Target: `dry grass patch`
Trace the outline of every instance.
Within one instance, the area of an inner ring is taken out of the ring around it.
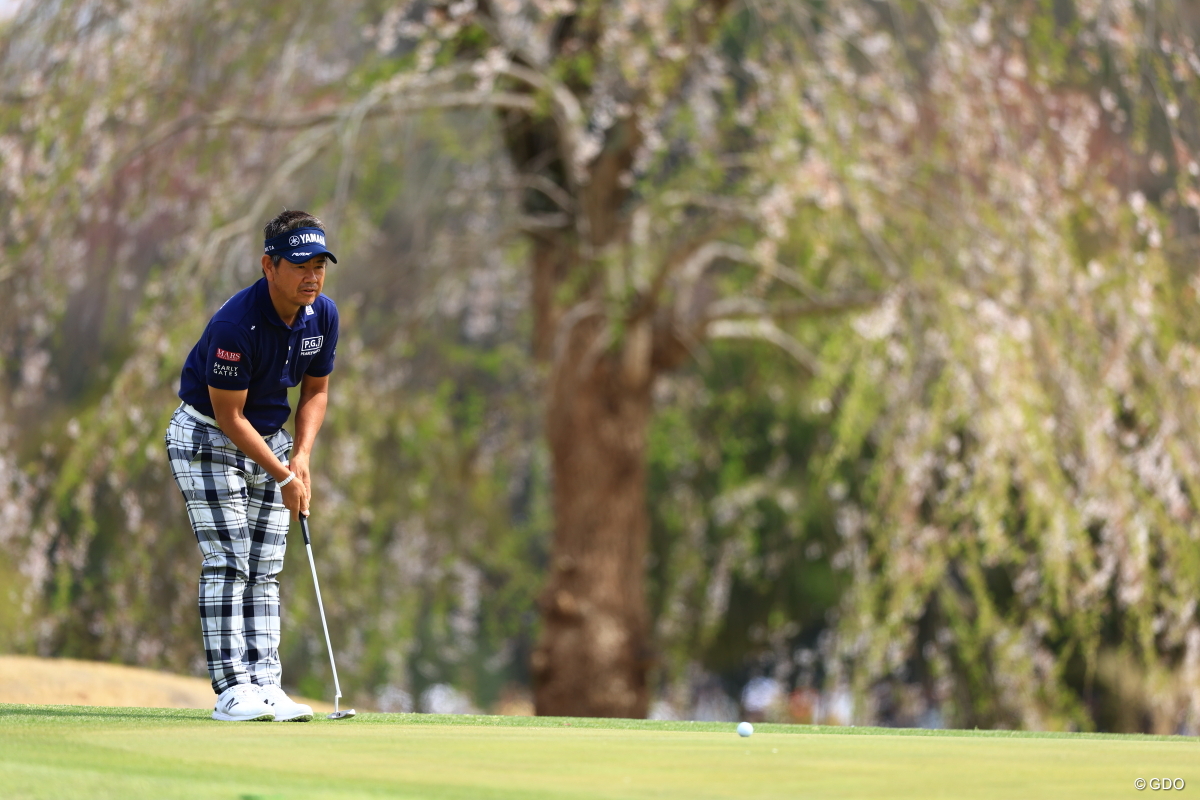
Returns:
[[[67,659],[51,659],[27,656],[3,655],[0,659],[0,703],[39,705],[80,705],[114,707],[211,708],[215,698],[209,680],[116,664]],[[332,704],[296,697],[299,702],[309,703],[318,712],[333,711]]]

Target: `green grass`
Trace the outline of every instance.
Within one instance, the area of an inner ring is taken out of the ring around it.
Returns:
[[[736,736],[733,724],[577,719],[364,714],[352,720],[333,722],[320,718],[309,724],[215,723],[205,711],[0,704],[0,798],[220,798],[254,800],[273,798],[439,798],[470,800],[565,798],[922,798],[1128,798],[1140,795],[1133,782],[1138,778],[1182,778],[1189,784],[1183,793],[1200,792],[1200,745],[1192,738],[761,725],[749,740]]]

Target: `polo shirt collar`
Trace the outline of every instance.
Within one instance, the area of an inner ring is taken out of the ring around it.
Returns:
[[[302,307],[291,327],[284,323],[271,301],[267,279],[263,277],[258,280],[255,285],[256,301],[261,312],[268,321],[278,326],[294,331],[306,328],[308,315],[305,307]]]

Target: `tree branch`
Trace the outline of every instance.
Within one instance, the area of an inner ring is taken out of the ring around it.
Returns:
[[[689,206],[721,212],[748,221],[754,221],[758,218],[756,210],[752,205],[735,201],[718,195],[697,194],[678,191],[671,191],[664,194],[661,199],[664,204],[671,207]]]
[[[532,112],[536,105],[534,99],[525,94],[497,92],[485,90],[444,92],[436,96],[410,98],[379,103],[364,114],[364,119],[419,111],[458,108],[508,108]],[[319,125],[343,121],[353,113],[357,103],[330,111],[292,117],[264,117],[237,113],[212,115],[202,123],[206,127],[220,127],[237,126],[267,130],[293,130],[309,128]]]
[[[585,116],[578,100],[566,86],[533,69],[514,64],[499,69],[497,73],[526,84],[544,92],[550,98],[552,114],[559,129],[560,138],[564,151],[561,155],[567,167],[567,173],[574,186],[585,184],[587,180],[586,165],[581,163],[578,158],[580,143],[585,126]]]
[[[570,227],[571,218],[565,213],[549,213],[536,215],[528,214],[520,217],[517,226],[520,230],[532,233],[545,230],[557,230]]]
[[[464,78],[477,77],[469,66],[443,69],[423,76],[399,75],[380,85],[355,102],[343,104],[328,110],[286,117],[282,116],[268,117],[244,113],[231,107],[208,113],[197,112],[169,122],[144,137],[131,149],[113,160],[108,170],[109,175],[114,174],[142,155],[180,134],[195,128],[226,128],[237,127],[273,131],[306,130],[330,124],[359,124],[368,118],[430,110],[473,107],[482,108],[508,108],[531,112],[536,108],[535,99],[523,93],[509,93],[480,89],[461,91],[447,91],[443,89]]]
[[[247,211],[239,218],[216,228],[206,233],[202,246],[188,254],[180,268],[182,274],[190,274],[195,270],[206,274],[217,261],[217,255],[226,242],[239,236],[249,234],[261,221],[267,206],[277,195],[279,188],[296,172],[310,162],[334,139],[334,126],[329,125],[303,132],[289,143],[287,156],[260,187],[256,198]]]
[[[535,99],[526,94],[498,92],[483,90],[448,92],[430,96],[415,95],[404,100],[384,101],[405,84],[393,81],[363,99],[327,111],[289,117],[265,117],[241,113],[236,109],[228,108],[207,114],[194,113],[164,125],[140,141],[126,153],[114,159],[108,170],[109,176],[121,170],[143,154],[190,129],[239,127],[275,131],[306,131],[337,124],[360,125],[365,119],[430,110],[460,108],[506,108],[532,112],[536,106]],[[449,80],[454,74],[447,73],[438,77]],[[421,85],[421,92],[427,91],[431,83]],[[96,188],[103,182],[97,180]]]
[[[844,206],[849,210],[850,215],[859,231],[868,244],[871,252],[890,278],[897,281],[902,274],[902,271],[883,240],[863,223],[857,204],[852,200],[852,196],[845,181],[835,178],[842,196]]]
[[[578,323],[591,316],[604,316],[604,306],[598,301],[593,299],[581,302],[569,309],[560,319],[555,334],[553,348],[553,363],[559,363],[566,349],[571,332]]]
[[[478,7],[480,12],[476,18],[490,37],[511,54],[528,66],[538,68],[543,68],[547,65],[545,59],[532,51],[527,47],[515,41],[506,33],[506,19],[501,8],[489,0],[479,0]]]
[[[680,271],[680,280],[686,284],[693,284],[700,279],[705,271],[721,258],[741,263],[754,263],[756,259],[751,253],[741,246],[719,241],[710,241],[701,246],[684,262]]]
[[[818,359],[804,345],[778,327],[774,322],[768,319],[756,320],[719,320],[708,323],[705,331],[708,339],[747,339],[767,342],[775,345],[790,355],[810,377],[819,371]]]
[[[542,175],[534,174],[521,174],[515,183],[517,187],[538,191],[555,203],[566,212],[573,213],[575,209],[575,202],[569,193],[562,189],[558,184]]]
[[[720,257],[721,253],[712,254],[712,247],[736,247],[719,242],[706,241],[699,244],[692,242],[665,258],[661,267],[656,273],[644,294],[647,304],[657,304],[658,298],[669,279],[677,270],[681,270],[681,288],[676,298],[689,291],[698,277],[714,259]],[[698,260],[703,262],[696,277],[689,279],[688,274],[696,269],[692,264]],[[708,230],[705,236],[711,236],[718,232]]]
[[[741,296],[721,299],[709,305],[704,316],[705,321],[712,321],[745,317],[767,317],[773,319],[784,319],[828,316],[855,310],[865,309],[876,305],[883,300],[883,295],[871,294],[855,294],[816,301],[784,303],[772,305],[758,298]]]
[[[690,307],[694,301],[695,287],[705,272],[718,260],[725,259],[741,263],[754,263],[754,256],[741,246],[719,241],[709,241],[697,248],[682,264],[679,270],[678,285],[675,300],[675,314],[678,319],[684,320],[692,316]],[[669,266],[661,274],[661,278],[665,280]],[[659,284],[657,277],[655,284]]]

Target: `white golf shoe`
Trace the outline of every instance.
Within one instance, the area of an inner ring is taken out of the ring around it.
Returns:
[[[261,696],[274,713],[274,721],[279,722],[306,722],[313,719],[313,711],[310,706],[292,701],[280,687],[275,685],[258,686]]]
[[[275,712],[271,706],[267,703],[257,687],[251,684],[236,684],[223,691],[218,697],[213,711],[212,718],[219,721],[270,721],[274,719]]]

